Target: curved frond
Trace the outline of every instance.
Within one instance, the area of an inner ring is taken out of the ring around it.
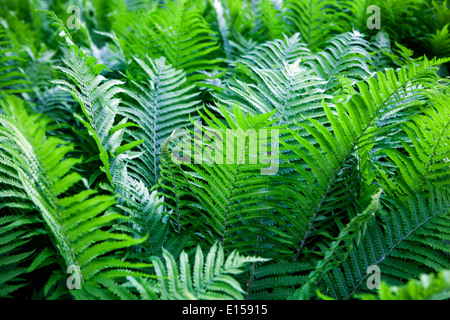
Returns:
[[[263,262],[268,260],[263,258],[241,256],[237,251],[234,251],[225,258],[223,249],[218,243],[214,244],[205,258],[199,245],[196,250],[194,263],[191,267],[188,256],[184,251],[181,255],[178,266],[173,257],[168,251],[164,251],[163,255],[165,263],[160,258],[152,258],[156,273],[160,278],[158,284],[158,288],[162,299],[167,300],[178,299],[187,300],[208,299],[231,300],[240,300],[244,298],[243,294],[245,293],[241,286],[234,276],[243,272],[246,265],[252,262]]]
[[[116,197],[108,195],[98,195],[98,191],[87,189],[76,194],[65,196],[66,191],[72,187],[83,178],[73,170],[73,166],[80,163],[80,159],[69,158],[68,154],[73,150],[73,145],[64,140],[46,135],[48,119],[37,116],[30,116],[16,98],[8,100],[9,115],[0,115],[1,133],[1,147],[12,159],[11,165],[17,173],[17,182],[8,184],[20,184],[25,192],[22,196],[30,200],[38,210],[56,250],[63,269],[72,268],[79,271],[84,283],[91,282],[98,276],[105,277],[112,276],[116,277],[129,275],[133,273],[130,268],[142,268],[146,264],[134,264],[114,257],[114,252],[145,241],[145,239],[134,239],[125,234],[108,232],[106,228],[119,219],[126,219],[123,215],[111,211],[110,207],[116,204]]]
[[[139,177],[145,181],[149,189],[159,180],[159,151],[163,142],[169,137],[174,130],[190,126],[190,117],[196,119],[197,104],[201,101],[197,100],[198,93],[193,92],[194,85],[185,85],[186,78],[183,70],[177,70],[167,63],[165,58],[153,59],[147,57],[146,61],[135,58],[146,78],[141,81],[131,81],[134,87],[124,92],[134,100],[125,103],[118,107],[118,113],[138,124],[140,128],[130,134],[138,141],[145,140],[137,148],[142,154],[139,158],[129,163],[130,169],[139,173]]]
[[[368,285],[371,272],[367,271],[369,267],[374,268],[379,267],[381,280],[392,286],[398,286],[408,279],[417,278],[423,273],[436,272],[449,268],[450,264],[448,257],[450,250],[448,245],[450,220],[450,201],[448,189],[438,190],[427,195],[419,194],[402,202],[397,200],[386,202],[381,211],[381,222],[374,222],[368,225],[367,230],[359,246],[355,246],[350,252],[346,261],[342,263],[341,267],[328,272],[323,281],[328,290],[320,292],[335,298],[348,299],[356,294],[370,293]]]

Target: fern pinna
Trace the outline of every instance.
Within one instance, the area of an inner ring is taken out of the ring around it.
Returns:
[[[448,70],[450,9],[446,0],[371,1],[323,0],[218,0],[78,1],[79,15],[68,17],[69,0],[50,1],[2,1],[0,28],[0,297],[7,299],[94,299],[153,300],[244,299],[251,300],[362,299],[449,299],[450,244],[450,124]],[[378,29],[377,9],[384,13]]]

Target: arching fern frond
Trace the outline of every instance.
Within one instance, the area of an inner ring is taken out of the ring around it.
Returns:
[[[133,141],[123,144],[124,136],[127,132],[128,128],[137,125],[127,122],[126,118],[118,122],[117,118],[120,101],[115,95],[125,90],[120,86],[124,82],[117,80],[108,80],[100,73],[108,67],[102,64],[98,64],[93,56],[88,56],[82,49],[75,45],[67,29],[59,18],[52,12],[45,12],[54,20],[67,55],[63,60],[65,67],[57,66],[56,68],[62,72],[72,80],[73,84],[63,80],[57,80],[51,81],[65,91],[69,92],[80,105],[85,118],[75,115],[78,120],[85,125],[89,133],[95,141],[99,150],[99,157],[103,164],[100,170],[105,173],[108,178],[110,185],[114,188],[114,180],[116,175],[120,175],[123,158],[128,156],[125,153],[143,142],[143,140]]]
[[[165,263],[160,258],[152,258],[156,273],[159,277],[158,287],[161,299],[168,300],[193,300],[202,299],[239,300],[244,298],[243,294],[245,293],[240,284],[233,276],[237,275],[243,272],[246,265],[252,262],[263,262],[268,260],[256,257],[242,256],[236,251],[231,252],[225,260],[224,251],[220,244],[215,243],[211,248],[205,260],[202,249],[198,246],[195,253],[195,258],[193,266],[190,265],[188,255],[184,252],[181,254],[178,266],[174,258],[168,251],[164,251],[163,255]]]
[[[124,102],[118,109],[118,113],[130,119],[141,127],[130,134],[138,141],[145,140],[137,149],[143,154],[139,158],[129,164],[130,169],[138,173],[139,178],[144,180],[149,189],[159,180],[159,151],[162,144],[174,130],[190,126],[190,118],[197,119],[196,111],[199,100],[195,100],[198,94],[193,91],[194,85],[186,85],[185,71],[175,69],[162,58],[154,60],[147,57],[146,61],[135,58],[140,67],[140,71],[146,75],[142,81],[130,80],[134,87],[124,92],[134,100],[130,102]]]
[[[315,70],[315,74],[326,81],[321,87],[324,91],[333,90],[339,84],[338,77],[345,77],[349,79],[354,83],[367,78],[370,74],[368,65],[371,61],[371,57],[367,51],[368,47],[368,42],[363,39],[363,35],[356,31],[344,33],[334,37],[328,41],[329,45],[322,51],[312,56],[305,64]]]
[[[292,23],[295,27],[294,32],[299,32],[303,41],[309,49],[313,51],[320,46],[327,40],[331,25],[333,20],[336,15],[336,11],[332,8],[335,4],[336,0],[287,0],[285,6],[287,8],[286,15],[286,19]]]
[[[297,127],[293,121],[302,121],[306,118],[310,118],[319,119],[324,116],[321,106],[321,100],[332,97],[324,95],[319,86],[326,84],[321,78],[313,75],[312,71],[300,66],[300,59],[292,63],[282,60],[280,65],[271,65],[271,60],[275,57],[268,53],[265,57],[261,58],[261,66],[265,65],[270,68],[265,69],[249,66],[257,79],[257,83],[246,83],[237,79],[229,82],[227,91],[216,96],[220,103],[228,105],[230,109],[235,105],[239,105],[244,112],[253,115],[263,114],[270,112],[274,112],[274,118],[279,119],[279,124],[285,124],[292,128]],[[266,52],[270,50],[278,51],[278,42],[273,42]]]
[[[116,204],[116,197],[107,195],[97,195],[97,191],[88,189],[75,194],[66,195],[67,191],[83,178],[73,170],[73,165],[80,163],[80,159],[69,158],[68,154],[75,148],[70,143],[57,137],[48,136],[46,132],[48,119],[38,116],[30,116],[18,99],[14,98],[8,101],[8,115],[0,115],[1,130],[0,134],[1,148],[13,160],[6,164],[17,172],[17,181],[2,182],[17,188],[18,183],[25,192],[21,196],[31,201],[38,210],[57,254],[57,258],[63,271],[70,267],[80,270],[83,281],[95,287],[95,277],[119,277],[133,274],[132,268],[141,268],[149,264],[134,264],[113,256],[116,251],[140,243],[146,239],[134,239],[127,235],[106,231],[113,221],[126,218],[122,215],[111,211],[110,207]],[[47,292],[58,279],[64,281],[67,277],[60,271],[49,281]],[[51,295],[67,294],[67,288],[59,286]]]
[[[317,146],[298,135],[296,138],[298,145],[287,145],[296,155],[306,163],[306,167],[301,163],[294,165],[299,175],[291,179],[293,187],[280,187],[288,195],[286,204],[289,209],[279,207],[281,211],[292,210],[294,218],[292,222],[291,236],[298,241],[297,258],[308,243],[308,238],[320,230],[321,220],[334,211],[338,202],[343,208],[353,199],[349,196],[355,178],[352,172],[355,168],[353,164],[371,156],[371,149],[377,150],[383,146],[383,141],[377,137],[386,137],[411,115],[420,110],[427,97],[423,90],[437,85],[436,67],[442,60],[425,61],[420,65],[402,69],[396,72],[389,68],[386,73],[380,72],[366,82],[358,82],[358,92],[343,102],[336,103],[334,112],[327,104],[323,105],[331,130],[314,119],[307,119],[312,125],[302,124],[304,128],[317,142]],[[287,217],[293,216],[285,212]]]
[[[382,150],[389,158],[397,168],[394,174],[385,175],[384,185],[394,194],[400,193],[411,194],[420,191],[425,191],[431,188],[442,186],[446,187],[450,185],[450,165],[448,156],[450,143],[450,114],[448,107],[450,100],[448,96],[436,90],[430,94],[430,107],[422,112],[423,114],[416,115],[411,121],[405,124],[404,129],[411,142],[401,142],[408,155],[402,154],[399,150],[393,149],[388,149]],[[392,178],[395,183],[388,181]]]
[[[7,31],[3,25],[0,25],[0,93],[7,94],[26,92],[31,90],[24,87],[23,85],[30,84],[30,82],[26,75],[18,66],[18,62],[23,60],[20,56],[18,51],[14,48],[10,39]]]
[[[183,151],[190,156],[190,161],[171,166],[165,170],[164,181],[167,186],[165,190],[175,192],[168,199],[177,200],[177,207],[172,206],[177,214],[174,219],[180,219],[179,213],[183,210],[184,223],[200,222],[199,230],[204,230],[200,233],[207,236],[207,242],[217,238],[226,251],[237,249],[243,254],[256,251],[269,253],[276,243],[288,241],[284,233],[273,225],[284,224],[283,220],[271,212],[274,207],[273,200],[280,196],[276,191],[269,175],[276,174],[278,166],[276,155],[279,151],[273,147],[276,143],[278,129],[279,139],[283,141],[283,127],[273,125],[277,120],[269,120],[273,112],[255,116],[245,115],[237,108],[232,109],[236,120],[230,118],[222,106],[226,121],[226,125],[207,110],[201,114],[208,128],[200,123],[195,123],[194,135],[185,140],[189,147],[183,147]],[[182,143],[178,143],[166,159],[167,163],[179,161],[173,157]],[[185,199],[190,196],[191,200],[189,206],[184,206]],[[271,158],[263,158],[270,154]]]
[[[352,218],[348,224],[340,230],[338,237],[328,245],[329,244],[321,244],[318,246],[322,248],[321,256],[318,260],[314,270],[310,273],[306,282],[289,297],[291,299],[305,299],[309,300],[311,295],[315,290],[315,286],[319,283],[324,275],[336,268],[347,259],[349,254],[353,247],[358,245],[366,230],[368,224],[378,208],[379,200],[382,190],[380,189],[377,193],[372,196],[372,200],[368,207],[361,213]]]
[[[369,266],[380,268],[381,280],[392,286],[397,286],[412,278],[417,278],[423,273],[436,272],[450,268],[448,256],[450,249],[447,242],[450,238],[450,194],[448,189],[437,189],[427,194],[420,193],[405,200],[393,200],[385,201],[381,209],[381,222],[374,221],[368,225],[367,231],[360,244],[352,249],[346,261],[342,263],[340,268],[334,269],[325,276],[323,284],[327,287],[326,291],[319,290],[323,293],[332,297],[342,299],[349,299],[356,294],[371,293],[367,286],[367,281],[370,274],[367,270]]]
[[[187,83],[190,84],[210,78],[207,73],[216,70],[220,70],[219,63],[224,60],[217,57],[218,47],[215,35],[208,24],[201,15],[199,10],[193,1],[187,0],[170,0],[162,7],[149,13],[149,16],[144,18],[140,14],[136,14],[134,23],[118,33],[120,42],[125,51],[143,60],[147,55],[154,59],[164,56],[175,69],[186,71]]]

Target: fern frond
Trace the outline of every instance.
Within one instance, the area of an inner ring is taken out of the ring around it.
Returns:
[[[120,194],[122,203],[117,206],[130,216],[131,219],[115,226],[114,229],[133,234],[135,238],[147,238],[144,242],[134,246],[131,252],[127,256],[147,262],[148,256],[161,256],[163,247],[177,257],[189,241],[191,236],[191,230],[186,230],[183,232],[170,224],[173,211],[167,209],[164,205],[165,201],[164,196],[158,198],[156,189],[150,193],[144,183],[129,176],[125,166],[123,174],[124,180],[118,183],[121,190]]]
[[[244,112],[253,115],[263,114],[270,112],[274,112],[274,118],[279,119],[279,124],[285,124],[292,128],[298,128],[293,121],[297,120],[301,120],[308,118],[321,119],[324,115],[320,102],[324,99],[330,99],[331,96],[324,95],[322,90],[318,87],[326,83],[321,78],[314,75],[312,71],[300,66],[300,60],[290,63],[285,60],[281,60],[281,64],[272,65],[271,60],[276,57],[268,54],[260,59],[262,62],[257,64],[263,66],[268,66],[268,68],[263,68],[249,66],[257,79],[257,83],[246,83],[237,79],[229,82],[227,91],[215,96],[221,102],[219,103],[228,105],[230,109],[235,105],[239,105]],[[269,52],[273,51],[279,53],[279,42],[272,42],[265,52]]]
[[[299,32],[303,41],[309,49],[313,51],[320,46],[327,40],[330,29],[329,27],[332,23],[333,17],[336,13],[333,7],[336,1],[332,0],[287,0],[285,6],[287,8],[286,15],[286,19],[295,25],[295,32]]]
[[[28,272],[24,262],[28,260],[33,253],[33,251],[26,251],[24,248],[27,243],[31,240],[30,236],[24,227],[37,221],[35,221],[28,219],[23,215],[2,215],[0,218],[0,269],[2,273],[0,277],[0,298],[11,298],[10,294],[27,284],[24,279],[21,279],[20,276]]]
[[[397,173],[387,175],[384,183],[392,193],[399,193],[413,194],[418,191],[425,191],[431,188],[450,185],[449,157],[450,133],[450,114],[448,108],[450,101],[447,95],[436,90],[434,90],[429,94],[431,106],[405,124],[404,130],[409,138],[408,142],[404,141],[402,144],[407,155],[402,154],[399,150],[393,149],[381,150],[386,154],[397,169],[392,169]],[[398,188],[393,185],[387,179],[391,176]]]
[[[26,92],[32,90],[24,88],[24,85],[30,84],[30,82],[26,75],[19,67],[18,62],[23,61],[18,52],[13,46],[7,31],[3,25],[0,25],[0,92],[4,94],[8,94]]]
[[[67,154],[73,150],[73,145],[57,137],[49,137],[46,133],[48,120],[38,116],[30,116],[26,110],[17,98],[10,98],[7,104],[8,116],[0,115],[2,149],[13,159],[12,166],[17,173],[18,180],[24,191],[26,196],[38,209],[46,227],[48,235],[51,239],[56,250],[63,270],[69,267],[78,268],[85,283],[89,282],[95,286],[95,277],[108,277],[108,272],[116,277],[129,275],[133,273],[130,268],[140,268],[149,264],[133,264],[114,257],[114,252],[145,241],[145,239],[134,239],[125,234],[115,233],[102,230],[116,220],[126,218],[120,214],[112,212],[109,208],[117,202],[114,196],[98,195],[96,190],[85,190],[73,195],[65,195],[68,190],[83,178],[72,169],[75,164],[80,163],[80,159],[69,158]]]
[[[389,34],[383,31],[379,31],[376,36],[374,36],[370,42],[370,49],[369,51],[372,57],[370,64],[373,70],[377,71],[381,71],[386,68],[392,67],[392,62],[388,55],[389,54],[393,54],[391,48],[390,40],[389,38]]]
[[[294,291],[294,290],[304,284],[308,280],[308,275],[314,268],[314,264],[310,262],[295,262],[279,261],[273,262],[271,261],[264,264],[259,264],[253,263],[250,272],[250,276],[247,283],[248,287],[247,295],[247,299],[252,300],[286,300]]]
[[[275,228],[274,224],[283,223],[282,219],[271,213],[273,206],[272,201],[279,196],[274,190],[269,174],[279,166],[274,158],[271,163],[262,159],[262,150],[255,138],[263,139],[261,131],[268,130],[273,135],[274,130],[279,130],[279,140],[283,139],[283,127],[273,125],[276,120],[267,120],[274,112],[255,116],[249,115],[245,117],[240,109],[234,108],[233,112],[236,120],[226,115],[226,126],[208,110],[201,114],[208,127],[196,123],[194,135],[186,141],[194,147],[194,152],[184,149],[191,158],[190,163],[182,163],[168,167],[165,174],[165,182],[176,194],[168,197],[177,201],[177,207],[171,206],[177,214],[178,221],[180,209],[184,211],[185,224],[200,220],[203,233],[213,235],[209,239],[221,239],[221,244],[226,250],[237,249],[244,253],[256,251],[270,251],[274,244],[287,239],[282,231]],[[266,140],[267,153],[277,154],[277,150],[272,148],[277,142]],[[196,202],[181,208],[188,196],[194,197]],[[168,155],[167,162],[175,162],[173,155]],[[257,154],[252,151],[254,147],[258,148]],[[221,111],[226,114],[224,106]],[[224,141],[228,144],[225,150]],[[255,137],[250,133],[255,132]],[[180,148],[179,144],[174,147]],[[257,238],[257,243],[253,242]]]
[[[262,0],[258,2],[259,8],[259,19],[263,27],[262,27],[260,32],[262,32],[267,40],[271,40],[280,39],[284,33],[286,26],[283,20],[283,13],[281,5],[278,7],[276,2],[271,0]]]
[[[380,0],[338,0],[345,13],[342,17],[349,22],[348,28],[354,28],[368,35],[371,31],[367,24],[369,17],[374,13],[367,8],[374,5],[379,8],[382,29],[390,34],[391,38],[397,41],[403,39],[407,40],[415,34],[414,29],[420,21],[417,17],[422,17],[423,11],[426,7],[426,1],[422,0],[392,0],[388,1]]]
[[[292,221],[293,231],[292,236],[301,243],[297,251],[297,257],[306,245],[306,241],[320,223],[319,217],[323,218],[333,211],[338,202],[342,206],[348,205],[351,200],[348,196],[355,180],[352,172],[354,167],[352,163],[370,155],[371,149],[377,149],[377,145],[383,142],[376,137],[383,136],[388,136],[387,133],[396,128],[412,114],[418,111],[427,98],[424,92],[425,87],[429,89],[437,84],[436,65],[443,61],[438,60],[426,61],[419,65],[401,69],[396,72],[389,68],[386,73],[378,72],[376,77],[372,77],[367,82],[359,82],[357,86],[359,92],[344,102],[336,103],[334,112],[327,104],[323,104],[331,129],[314,119],[308,119],[311,125],[301,124],[305,129],[315,140],[320,148],[298,135],[296,139],[299,145],[285,145],[296,153],[297,157],[306,162],[306,167],[301,163],[294,166],[299,175],[291,179],[295,189],[288,187],[281,187],[290,196],[287,206],[295,213]],[[279,208],[285,212],[287,208]],[[289,218],[293,216],[286,213]]]
[[[449,25],[450,24],[446,24],[441,30],[436,30],[435,34],[429,36],[427,40],[430,45],[430,49],[432,53],[438,57],[448,57],[450,54],[450,34],[448,29]]]
[[[100,73],[108,67],[102,64],[98,64],[93,56],[89,56],[81,49],[75,45],[67,29],[59,18],[53,12],[45,12],[55,21],[55,25],[59,31],[59,35],[63,41],[62,45],[67,49],[67,57],[62,59],[66,67],[55,67],[65,74],[73,81],[74,85],[64,80],[57,80],[51,81],[65,91],[69,92],[80,105],[86,120],[79,115],[75,115],[80,122],[85,125],[89,133],[96,142],[99,152],[99,156],[104,166],[99,169],[105,173],[111,186],[114,187],[116,176],[120,176],[120,172],[123,167],[123,160],[133,156],[132,152],[126,152],[143,142],[143,140],[136,140],[123,144],[124,136],[127,132],[127,128],[135,125],[127,122],[126,118],[117,123],[117,118],[120,99],[116,97],[117,94],[126,91],[120,86],[124,82],[117,80],[108,80]]]
[[[134,102],[124,102],[118,109],[118,113],[130,119],[135,123],[139,125],[140,129],[134,131],[132,135],[137,141],[144,140],[137,148],[142,154],[139,158],[129,164],[130,169],[138,172],[140,177],[144,180],[149,189],[159,180],[159,151],[162,144],[174,130],[190,126],[190,115],[194,119],[199,118],[195,114],[199,100],[195,100],[199,94],[193,91],[194,85],[184,85],[186,80],[185,72],[173,68],[166,63],[166,59],[162,58],[154,60],[147,57],[146,62],[135,58],[141,69],[148,78],[142,81],[131,81],[134,87],[126,91],[127,95],[133,98]]]
[[[186,71],[187,83],[190,84],[210,78],[206,73],[221,69],[218,64],[224,60],[217,58],[217,51],[218,47],[215,35],[208,24],[203,18],[194,2],[187,0],[173,0],[168,2],[162,7],[150,12],[150,16],[146,18],[136,14],[134,23],[118,34],[122,47],[141,59],[147,55],[154,59],[164,56],[175,69]]]
[[[320,290],[325,294],[337,298],[349,299],[356,294],[370,292],[367,286],[367,282],[369,274],[366,269],[370,266],[380,268],[381,280],[392,286],[397,286],[412,278],[417,278],[423,273],[436,272],[449,268],[448,255],[450,251],[448,244],[450,225],[449,215],[450,211],[449,189],[438,189],[426,195],[420,193],[405,200],[389,200],[381,209],[381,222],[374,222],[369,224],[365,235],[362,239],[360,245],[353,248],[346,261],[342,263],[340,268],[335,269],[327,274],[324,279],[327,288],[327,292]]]
[[[312,292],[315,292],[314,287],[321,279],[323,275],[339,266],[342,262],[346,260],[354,244],[358,245],[367,227],[369,221],[375,213],[378,208],[379,198],[382,192],[381,188],[377,193],[372,196],[372,200],[368,207],[362,213],[355,216],[350,221],[340,232],[337,238],[327,246],[322,245],[323,255],[318,261],[313,271],[309,274],[308,279],[302,287],[294,292],[289,298],[294,300],[301,299],[309,299]]]
[[[367,51],[368,47],[368,42],[363,39],[363,35],[357,31],[344,33],[334,37],[328,41],[329,45],[322,51],[312,56],[305,64],[314,69],[316,75],[321,77],[326,82],[320,87],[325,91],[334,89],[338,84],[338,77],[345,77],[349,79],[354,83],[365,79],[369,77],[370,73],[368,65],[372,59]]]
[[[311,51],[307,47],[301,40],[299,33],[296,33],[290,37],[284,35],[282,39],[277,39],[272,41],[268,41],[255,46],[239,56],[235,63],[243,63],[249,68],[254,67],[255,69],[270,70],[280,68],[283,61],[289,64],[292,64],[298,60],[303,60],[311,55]]]
[[[244,292],[239,283],[233,276],[242,273],[247,264],[253,262],[263,262],[268,260],[256,257],[242,256],[236,251],[231,252],[225,260],[224,251],[220,244],[214,243],[205,259],[201,247],[197,246],[194,263],[192,267],[189,262],[188,255],[184,252],[180,255],[179,267],[173,257],[168,251],[164,251],[163,255],[165,263],[159,258],[152,258],[156,273],[159,277],[158,288],[162,299],[167,300],[171,299],[194,300],[201,299],[238,300],[243,299]]]

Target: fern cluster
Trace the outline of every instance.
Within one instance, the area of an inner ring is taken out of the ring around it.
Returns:
[[[323,0],[213,0],[81,1],[68,12],[71,1],[3,1],[0,27],[0,299],[101,299],[148,300],[247,299],[448,299],[450,259],[450,91],[448,81],[450,8],[446,0],[371,1]],[[373,29],[367,21],[372,18],[369,8],[382,11],[381,29]]]

